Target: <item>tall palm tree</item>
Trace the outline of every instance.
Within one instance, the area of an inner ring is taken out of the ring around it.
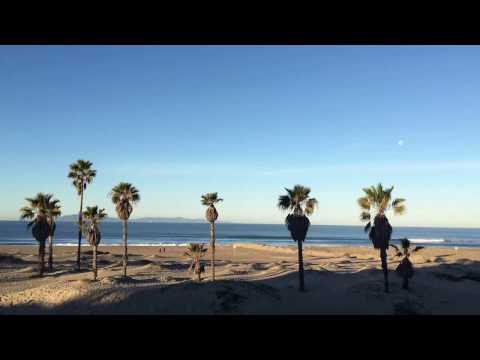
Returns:
[[[316,199],[309,197],[311,190],[310,188],[299,185],[295,185],[293,189],[284,188],[288,194],[279,196],[278,205],[279,209],[290,211],[286,218],[285,222],[293,240],[297,242],[298,250],[299,280],[299,290],[303,292],[305,290],[304,281],[303,252],[303,242],[306,237],[310,223],[309,218],[305,215],[312,215],[318,203]]]
[[[215,281],[215,222],[218,218],[218,213],[214,205],[224,200],[218,197],[218,192],[213,193],[208,193],[201,196],[201,201],[202,205],[208,206],[205,216],[207,221],[210,225],[210,245],[212,252],[211,258],[212,276],[212,280]]]
[[[203,244],[192,243],[188,245],[187,250],[183,255],[187,257],[191,260],[191,264],[190,268],[197,277],[198,282],[201,282],[201,273],[204,272],[204,268],[202,264],[201,265],[201,260],[207,251]]]
[[[77,162],[71,164],[69,169],[68,178],[72,179],[72,183],[80,197],[80,208],[78,222],[79,227],[78,236],[77,261],[77,270],[80,270],[81,246],[83,223],[82,216],[83,208],[83,204],[84,192],[87,188],[87,184],[91,183],[96,175],[96,170],[92,170],[92,162],[79,159]]]
[[[128,260],[127,237],[128,239],[128,220],[133,210],[133,204],[137,203],[140,199],[139,191],[130,183],[121,182],[116,186],[112,190],[110,195],[118,216],[123,222],[123,241],[124,245],[123,264],[123,276],[126,277],[127,264]]]
[[[88,207],[88,205],[86,209],[83,213],[83,217],[87,220],[89,220],[89,224],[84,229],[87,240],[92,247],[93,256],[92,265],[93,276],[93,280],[97,280],[97,249],[99,244],[101,240],[101,233],[99,227],[99,222],[107,216],[105,209],[98,209],[98,206]]]
[[[60,200],[54,199],[52,194],[46,194],[44,199],[45,203],[45,213],[47,217],[47,221],[49,225],[49,230],[48,245],[49,251],[48,264],[48,268],[50,272],[53,270],[53,238],[55,233],[56,227],[56,223],[55,221],[56,217],[60,216],[61,212]]]
[[[362,189],[365,195],[357,200],[358,204],[362,211],[360,217],[361,221],[366,221],[365,232],[369,232],[369,237],[373,244],[375,249],[379,249],[384,276],[385,292],[389,292],[387,255],[386,251],[388,248],[392,232],[392,228],[385,214],[388,210],[392,209],[395,215],[400,215],[404,214],[406,210],[405,204],[405,199],[399,198],[392,200],[392,193],[394,186],[384,189],[381,183],[377,185]],[[373,227],[372,224],[372,217],[373,219]]]
[[[38,193],[34,198],[26,198],[28,205],[21,208],[20,211],[22,219],[27,219],[32,220],[27,225],[27,227],[32,229],[32,234],[39,244],[39,252],[38,256],[39,264],[39,275],[43,277],[44,269],[45,243],[50,233],[50,227],[47,218],[45,206],[46,204],[45,199],[46,195],[42,193]]]

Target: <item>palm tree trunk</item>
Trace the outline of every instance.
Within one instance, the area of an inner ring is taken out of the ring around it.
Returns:
[[[298,250],[298,256],[299,276],[299,291],[301,292],[305,291],[304,284],[304,275],[303,256],[303,245],[301,240],[297,240]]]
[[[212,254],[211,260],[212,274],[212,280],[215,281],[215,227],[214,222],[211,222],[210,225],[210,238]]]
[[[53,270],[53,237],[50,235],[48,239],[49,243],[48,245],[49,247],[49,251],[48,264],[49,272],[52,272]]]
[[[44,270],[44,266],[45,248],[45,243],[43,240],[39,245],[39,275],[42,276],[43,276]]]
[[[380,251],[380,255],[382,267],[384,275],[384,280],[385,292],[387,293],[389,292],[388,273],[387,255],[386,250],[385,248],[381,248]]]
[[[200,265],[198,262],[195,268],[196,273],[197,271],[198,278],[198,282],[201,282],[201,278]]]
[[[97,246],[96,244],[93,248],[93,280],[96,281],[97,279]]]
[[[127,276],[127,272],[128,252],[127,245],[128,231],[128,227],[127,220],[124,220],[123,223],[123,239],[124,245],[123,264],[123,276],[125,277]]]
[[[81,249],[82,229],[82,221],[83,221],[82,217],[83,207],[83,196],[84,188],[82,183],[81,194],[81,199],[79,217],[79,226],[78,239],[77,258],[77,270],[80,271],[80,267]]]

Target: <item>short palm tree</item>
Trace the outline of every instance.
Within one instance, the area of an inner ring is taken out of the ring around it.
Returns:
[[[111,190],[111,198],[118,216],[123,222],[123,241],[124,245],[123,264],[123,276],[126,277],[128,258],[127,240],[128,238],[128,220],[133,210],[133,204],[136,204],[140,199],[139,191],[130,183],[121,182]]]
[[[416,246],[414,249],[410,250],[411,242],[406,238],[401,239],[401,250],[395,245],[391,244],[391,246],[395,248],[397,252],[396,256],[403,256],[402,260],[396,269],[397,274],[403,279],[403,283],[402,287],[408,291],[409,285],[409,281],[413,276],[414,272],[413,265],[409,259],[410,255],[414,252],[416,252],[424,248],[423,246]]]
[[[279,196],[278,205],[279,209],[290,211],[286,218],[285,222],[293,240],[297,242],[298,250],[299,280],[299,291],[305,291],[304,280],[303,253],[303,242],[306,237],[310,223],[309,218],[305,215],[312,215],[318,203],[316,199],[308,197],[312,189],[299,185],[295,185],[293,189],[284,188],[288,194]]]
[[[392,209],[394,214],[399,215],[404,214],[406,209],[405,204],[405,199],[401,198],[391,199],[394,186],[384,189],[381,183],[377,185],[362,189],[365,194],[365,196],[359,198],[357,201],[362,211],[360,217],[362,221],[366,221],[365,232],[369,232],[369,239],[373,242],[374,248],[380,250],[380,255],[384,276],[385,292],[389,292],[387,255],[386,251],[388,248],[392,232],[392,228],[385,214],[388,210]],[[373,227],[372,224],[372,217],[373,219]]]
[[[96,175],[96,170],[92,170],[92,162],[83,160],[80,159],[70,165],[68,176],[72,181],[72,183],[80,197],[80,208],[78,222],[79,227],[78,236],[77,259],[77,270],[80,270],[81,250],[81,246],[83,223],[82,217],[83,209],[83,205],[84,193],[87,187],[87,184],[91,183]]]
[[[204,244],[196,244],[192,243],[188,245],[187,250],[183,255],[187,257],[191,260],[190,270],[193,270],[193,272],[198,278],[198,282],[201,282],[201,275],[204,271],[204,267],[201,263],[201,260],[204,256],[208,249],[204,248]]]
[[[61,202],[57,199],[53,199],[53,194],[46,194],[44,199],[45,203],[45,212],[49,226],[48,249],[49,247],[48,266],[49,272],[53,271],[53,239],[56,229],[56,225],[55,218],[61,215],[61,208],[59,204]]]
[[[20,208],[21,218],[30,220],[27,225],[27,227],[32,229],[32,234],[39,244],[39,252],[38,256],[39,262],[39,275],[43,277],[44,269],[45,243],[50,233],[50,227],[47,218],[45,206],[46,204],[45,199],[46,195],[42,193],[38,193],[34,198],[26,198],[28,205]]]
[[[224,200],[218,197],[218,192],[213,193],[208,193],[201,196],[201,201],[202,205],[208,206],[205,214],[207,222],[209,222],[210,226],[210,245],[212,253],[211,256],[212,280],[215,281],[215,222],[218,218],[218,213],[214,205]]]
[[[92,262],[93,280],[97,280],[97,249],[99,244],[101,240],[101,233],[99,228],[99,224],[101,220],[107,216],[105,209],[98,209],[98,206],[88,207],[88,205],[86,209],[83,213],[84,218],[90,222],[84,229],[86,239],[92,247],[93,258]]]

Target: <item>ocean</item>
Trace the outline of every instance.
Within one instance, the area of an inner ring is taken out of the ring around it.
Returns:
[[[129,235],[128,240],[129,246],[142,245],[154,245],[173,246],[200,242],[207,243],[209,239],[209,223],[151,223],[129,222]],[[480,247],[480,229],[467,228],[394,227],[392,238],[392,243],[397,243],[398,239],[406,237],[414,243],[435,247]],[[227,244],[245,242],[279,246],[286,245],[295,245],[285,225],[217,223],[216,228],[217,244]],[[305,242],[305,246],[372,246],[362,226],[311,225]],[[37,245],[36,241],[32,237],[31,232],[23,221],[0,221],[0,245]],[[68,245],[73,246],[77,244],[78,231],[75,222],[58,222],[54,241],[55,245]],[[120,222],[105,222],[100,225],[102,236],[101,245],[120,245],[122,240],[122,226]],[[82,244],[86,245],[86,241],[82,240]]]

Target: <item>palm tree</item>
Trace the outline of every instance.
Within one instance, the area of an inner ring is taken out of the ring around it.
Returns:
[[[298,250],[299,278],[299,291],[305,291],[304,282],[303,251],[303,241],[305,240],[310,223],[309,218],[305,215],[312,215],[318,203],[315,198],[310,198],[309,196],[311,189],[300,185],[295,185],[293,189],[284,188],[288,194],[279,196],[278,205],[280,209],[290,211],[285,220],[285,222],[293,240],[297,242]]]
[[[50,227],[47,218],[45,206],[46,204],[45,199],[46,195],[42,193],[38,193],[34,198],[26,198],[28,205],[21,208],[20,211],[22,219],[27,219],[32,220],[27,225],[27,227],[32,229],[32,234],[39,244],[39,275],[43,277],[44,269],[45,243],[50,233]]]
[[[59,204],[60,200],[54,199],[52,194],[46,194],[44,199],[45,203],[45,213],[47,217],[47,221],[49,225],[49,230],[48,245],[49,249],[48,266],[50,273],[53,269],[53,238],[55,233],[56,227],[55,218],[61,215],[60,205]]]
[[[393,186],[389,188],[383,189],[381,182],[376,186],[362,189],[365,194],[365,196],[359,198],[357,201],[362,211],[360,217],[361,221],[366,221],[365,232],[369,232],[369,239],[373,242],[374,248],[380,250],[380,255],[384,276],[385,292],[389,292],[387,256],[386,250],[388,249],[392,232],[392,228],[385,214],[388,210],[393,209],[393,213],[397,215],[404,214],[406,209],[403,198],[398,198],[391,201]],[[372,224],[372,217],[373,219],[373,227]]]
[[[208,193],[201,196],[201,201],[202,205],[208,206],[205,216],[206,216],[206,221],[210,223],[210,244],[212,252],[211,258],[212,276],[212,280],[215,281],[215,222],[218,218],[218,213],[214,205],[224,200],[218,197],[218,193],[216,192],[214,193]]]
[[[105,209],[98,209],[98,206],[88,207],[87,205],[87,209],[82,213],[84,218],[91,222],[84,229],[87,240],[93,249],[93,257],[92,264],[93,276],[93,280],[97,280],[97,249],[99,244],[101,240],[101,234],[100,230],[98,226],[100,221],[107,216]]]
[[[92,162],[79,159],[77,162],[71,164],[69,169],[68,178],[72,179],[72,183],[80,197],[80,207],[78,224],[79,226],[78,237],[77,260],[77,270],[80,270],[81,244],[83,224],[82,216],[83,208],[83,202],[84,192],[87,188],[87,184],[91,183],[96,175],[96,170],[92,170]]]
[[[204,272],[204,267],[202,263],[201,265],[201,260],[207,251],[209,249],[204,248],[204,244],[196,244],[192,243],[188,246],[187,250],[184,254],[184,256],[188,257],[191,261],[190,271],[193,270],[193,273],[198,276],[198,282],[201,282],[201,273]]]
[[[111,198],[116,210],[118,216],[123,222],[123,241],[124,245],[123,264],[123,276],[126,277],[127,264],[128,260],[127,237],[128,239],[128,220],[133,210],[133,204],[137,203],[140,199],[139,191],[133,186],[129,183],[121,182],[111,190]]]
[[[397,274],[403,279],[403,283],[402,288],[408,290],[409,286],[408,285],[409,279],[413,277],[414,270],[413,265],[409,259],[410,255],[414,252],[416,252],[424,248],[423,246],[417,246],[412,250],[410,250],[411,242],[406,238],[401,239],[401,245],[402,251],[396,246],[392,244],[390,245],[395,248],[397,252],[396,256],[403,256],[402,260],[396,269]]]

